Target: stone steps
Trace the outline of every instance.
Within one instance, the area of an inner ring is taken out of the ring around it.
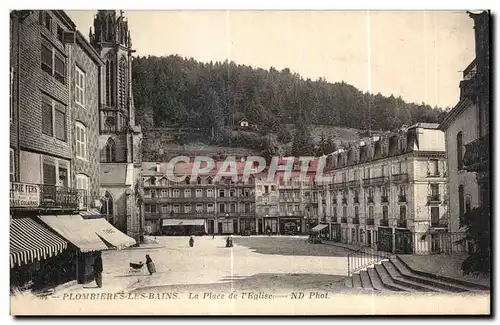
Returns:
[[[403,260],[397,256],[393,256],[388,260],[384,261],[367,268],[352,276],[348,286],[355,288],[360,288],[368,290],[383,291],[426,292],[436,292],[445,293],[456,292],[477,291],[484,290],[480,286],[455,279],[450,280],[446,278],[413,270]]]

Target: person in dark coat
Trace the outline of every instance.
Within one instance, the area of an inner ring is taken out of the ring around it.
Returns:
[[[98,288],[101,288],[102,286],[102,279],[103,265],[102,261],[101,252],[96,252],[94,256],[94,263],[93,268],[94,266],[94,275],[96,283]]]
[[[192,235],[189,240],[189,246],[192,247],[194,246],[194,239]]]
[[[155,264],[154,263],[149,255],[146,255],[146,264],[149,274],[151,275],[156,272]]]

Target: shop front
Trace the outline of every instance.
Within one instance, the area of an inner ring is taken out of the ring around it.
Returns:
[[[302,230],[301,219],[300,217],[284,217],[280,218],[279,223],[280,234],[287,235],[295,235],[300,234]]]
[[[205,219],[162,219],[162,231],[164,235],[171,236],[182,236],[199,235],[203,235],[207,233],[206,224]]]
[[[255,218],[244,218],[240,219],[240,234],[243,235],[248,235],[252,234],[252,235],[256,234],[256,222]]]
[[[218,219],[218,233],[222,235],[233,234],[238,230],[237,219],[229,218],[225,217],[227,218],[222,218]]]
[[[278,234],[279,229],[278,224],[278,218],[264,218],[264,230],[265,234]]]

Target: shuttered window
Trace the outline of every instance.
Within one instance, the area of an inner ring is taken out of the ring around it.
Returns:
[[[75,102],[83,107],[85,106],[85,74],[79,67],[75,67]]]
[[[61,83],[65,84],[66,78],[66,60],[63,54],[56,49],[54,47],[50,42],[44,39],[41,46],[41,69],[47,73],[52,76]]]
[[[52,136],[53,136],[53,114],[52,102],[46,98],[42,99],[42,132],[47,135]]]
[[[62,141],[66,141],[66,125],[66,109],[63,105],[56,104],[55,107],[55,137],[60,140]]]
[[[78,158],[86,160],[87,159],[86,140],[86,129],[84,125],[78,122],[77,122],[75,126],[76,155],[77,157]]]

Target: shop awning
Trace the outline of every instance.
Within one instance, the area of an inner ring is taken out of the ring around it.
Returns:
[[[81,252],[88,252],[106,250],[110,248],[106,243],[102,241],[96,233],[92,225],[90,224],[79,215],[43,215],[37,217],[41,220],[56,232],[68,241],[80,249]]]
[[[316,231],[314,232],[320,231],[329,226],[325,224],[320,224],[316,226],[311,229],[311,231]]]
[[[67,248],[67,242],[39,224],[34,220],[28,217],[24,217],[20,218],[12,218],[10,224],[10,267],[14,267],[16,265],[20,265],[32,262],[36,259],[46,258],[57,255]]]
[[[84,221],[92,226],[99,237],[112,246],[118,249],[123,249],[131,246],[136,244],[136,241],[119,230],[117,229],[106,220],[101,218],[102,219],[89,219]]]
[[[162,226],[204,226],[205,224],[205,220],[203,219],[164,219],[162,222]]]

